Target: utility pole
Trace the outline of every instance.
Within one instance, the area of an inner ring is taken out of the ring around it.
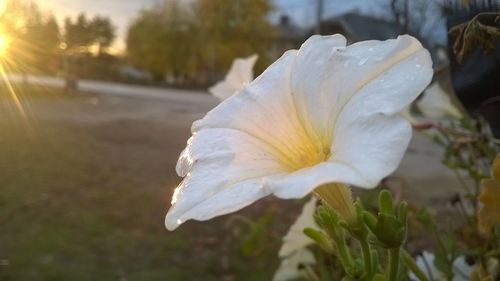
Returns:
[[[409,33],[410,16],[409,15],[409,0],[405,0],[404,3],[404,31],[405,33]]]
[[[316,34],[320,34],[321,32],[322,18],[324,6],[324,0],[317,0],[316,20],[316,25],[315,32]]]

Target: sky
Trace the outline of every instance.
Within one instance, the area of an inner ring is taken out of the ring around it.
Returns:
[[[118,50],[123,50],[125,46],[124,40],[126,35],[126,31],[129,24],[134,17],[140,10],[153,4],[157,0],[35,0],[41,8],[42,10],[50,12],[54,14],[61,24],[64,18],[69,16],[74,18],[79,13],[84,12],[90,17],[97,15],[109,16],[117,28],[118,37],[114,46],[113,47]]]
[[[114,50],[119,52],[124,50],[125,46],[125,40],[127,28],[129,24],[141,9],[149,7],[154,4],[157,0],[33,0],[40,6],[42,10],[53,13],[61,24],[66,16],[74,17],[81,12],[85,12],[88,16],[92,17],[96,15],[109,16],[117,27],[117,39],[113,47]],[[270,19],[276,20],[283,14],[289,15],[295,23],[301,26],[306,26],[314,23],[316,6],[317,0],[272,0],[276,8]],[[384,13],[383,7],[386,0],[324,0],[324,18],[342,14],[352,10],[356,10],[364,14],[380,15]],[[193,1],[191,0],[180,0],[183,1]]]
[[[128,25],[141,9],[146,8],[153,4],[158,0],[35,0],[42,9],[42,10],[53,13],[60,22],[67,16],[74,17],[79,13],[84,12],[91,17],[97,15],[109,16],[117,27],[118,37],[114,46],[114,50],[122,50],[126,47],[124,42]],[[281,14],[285,13],[290,16],[297,24],[302,25],[312,24],[312,20],[314,17],[316,0],[273,0],[276,10],[271,18],[277,19]],[[341,0],[325,0],[325,16],[329,16],[342,13],[354,9],[369,11],[372,7],[373,0],[353,0],[349,1]]]

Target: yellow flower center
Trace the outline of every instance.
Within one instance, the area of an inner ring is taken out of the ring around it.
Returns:
[[[277,154],[279,161],[290,171],[294,171],[313,166],[326,160],[331,157],[330,141],[322,141],[316,138],[309,136],[304,132],[294,141],[292,137],[289,142],[283,142]]]

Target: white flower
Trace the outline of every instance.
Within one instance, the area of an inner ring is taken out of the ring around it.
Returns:
[[[283,239],[283,244],[279,252],[279,256],[282,260],[280,266],[275,273],[273,281],[278,281],[293,280],[303,276],[305,274],[301,268],[302,265],[314,264],[316,261],[313,254],[307,247],[308,245],[315,244],[313,240],[305,235],[303,231],[306,228],[310,228],[319,229],[314,219],[314,213],[316,209],[317,199],[313,196],[303,207],[302,211]]]
[[[446,280],[446,275],[437,269],[434,264],[435,257],[434,254],[426,251],[424,251],[421,256],[416,257],[416,263],[418,267],[422,270],[429,279],[438,281],[442,280]],[[469,281],[474,268],[467,263],[464,256],[458,256],[453,262],[453,268],[452,268],[454,276],[453,281]],[[412,272],[409,277],[413,280],[419,280]]]
[[[255,54],[246,58],[238,58],[233,61],[231,67],[224,80],[216,84],[209,89],[209,92],[221,100],[224,100],[236,93],[240,91],[245,86],[253,80],[253,67],[258,57]]]
[[[302,249],[302,250],[294,252],[292,255],[282,260],[281,264],[275,273],[272,280],[275,281],[280,281],[295,280],[302,277],[307,277],[305,270],[303,267],[312,264],[316,262],[315,258],[313,254],[310,250],[306,249]]]
[[[309,245],[313,244],[315,242],[313,240],[304,234],[303,230],[306,228],[320,229],[319,228],[314,219],[314,214],[316,207],[317,199],[313,197],[304,205],[301,213],[295,222],[284,237],[282,246],[279,252],[279,257],[283,258],[289,256],[298,251],[305,249]]]
[[[340,182],[370,189],[397,168],[411,137],[411,125],[398,114],[430,83],[433,72],[429,54],[414,37],[405,35],[393,40],[359,42],[346,47],[346,39],[339,34],[330,36],[312,36],[297,50],[288,51],[262,74],[239,93],[222,102],[202,119],[193,124],[191,137],[177,164],[177,173],[185,178],[174,193],[171,207],[164,222],[170,231],[189,219],[204,220],[236,211],[267,195],[273,194],[281,198],[301,198],[322,184]]]
[[[421,99],[416,102],[418,109],[422,112],[425,117],[436,120],[448,118],[457,118],[459,119],[463,117],[461,112],[453,105],[449,96],[441,87],[438,82],[434,82],[426,89]]]

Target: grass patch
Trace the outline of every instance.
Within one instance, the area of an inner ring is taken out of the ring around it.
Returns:
[[[204,223],[188,223],[177,231],[170,233],[163,227],[163,218],[170,196],[164,182],[140,171],[150,171],[153,167],[132,167],[136,158],[127,159],[128,154],[138,157],[147,149],[148,142],[136,142],[126,147],[129,151],[119,142],[107,143],[103,133],[117,135],[134,132],[135,123],[124,128],[120,122],[98,124],[78,123],[78,117],[44,117],[43,112],[58,112],[69,107],[85,110],[87,95],[69,95],[60,90],[29,86],[14,86],[27,114],[23,118],[5,87],[0,87],[0,191],[0,280],[230,280],[269,280],[277,264],[276,254],[280,239],[270,236],[260,240],[259,255],[243,254],[240,246],[249,227],[241,223],[229,224],[227,217]],[[123,155],[123,159],[116,160],[109,155]],[[113,110],[103,105],[99,110]],[[165,178],[164,173],[158,173],[157,178]],[[166,157],[157,152],[159,159]],[[139,139],[149,136],[134,136]],[[174,183],[176,178],[167,181]]]

